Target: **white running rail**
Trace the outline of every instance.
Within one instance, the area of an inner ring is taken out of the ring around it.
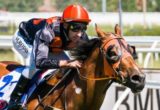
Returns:
[[[122,102],[130,92],[131,90],[128,88],[126,88],[126,89],[120,97],[114,106],[112,110],[118,110],[118,108]]]
[[[148,53],[147,54],[144,61],[144,66],[142,67],[147,68],[148,64],[149,64],[149,60],[151,56],[151,53],[150,52]],[[154,50],[156,47],[158,43],[158,41],[154,41],[154,42],[151,47],[150,49]]]

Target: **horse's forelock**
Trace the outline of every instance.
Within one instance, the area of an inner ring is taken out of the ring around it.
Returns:
[[[82,60],[85,60],[89,55],[92,51],[95,46],[100,43],[100,39],[99,38],[95,38],[93,39],[92,39],[88,41],[83,41],[78,44],[78,46],[71,51],[71,54],[74,58]]]

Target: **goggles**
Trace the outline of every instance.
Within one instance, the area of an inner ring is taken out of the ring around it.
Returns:
[[[79,32],[77,31],[85,32],[87,28],[87,24],[83,23],[78,23],[73,22],[69,24],[71,25],[70,26],[69,29],[74,32]]]

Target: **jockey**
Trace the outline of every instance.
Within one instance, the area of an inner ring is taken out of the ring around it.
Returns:
[[[73,68],[79,68],[82,66],[82,62],[78,60],[70,60],[70,62],[68,58],[63,57],[64,55],[62,54],[65,54],[63,50],[69,50],[73,48],[82,40],[88,40],[88,37],[86,33],[87,26],[91,20],[90,19],[88,13],[85,8],[80,5],[76,4],[68,6],[64,9],[62,17],[53,17],[46,19],[37,19],[35,18],[30,20],[26,22],[21,22],[19,26],[19,30],[16,33],[13,38],[13,44],[15,49],[25,58],[30,60],[28,66],[28,68],[24,69],[20,78],[16,86],[11,95],[11,99],[10,100],[9,105],[14,105],[16,106],[8,110],[10,110],[14,108],[17,109],[20,105],[20,100],[26,88],[28,83],[32,77],[33,77],[35,72],[35,68],[40,69],[53,69],[66,67]]]

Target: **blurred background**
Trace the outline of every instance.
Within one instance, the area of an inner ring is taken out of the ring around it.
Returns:
[[[160,0],[95,0],[97,1],[89,0],[34,0],[18,0],[14,1],[10,0],[0,0],[0,38],[1,44],[0,60],[18,60],[13,53],[10,49],[11,43],[8,37],[12,37],[18,26],[21,21],[26,21],[32,18],[46,18],[54,16],[61,16],[63,10],[67,5],[75,3],[83,5],[89,12],[90,18],[91,16],[92,21],[88,27],[87,32],[89,36],[96,36],[94,28],[95,23],[101,26],[105,30],[103,31],[113,32],[115,24],[120,24],[123,34],[123,36],[132,41],[131,43],[136,43],[137,48],[140,46],[142,47],[137,50],[140,50],[145,47],[150,48],[151,44],[153,43],[153,39],[158,40],[157,36],[160,36]],[[148,64],[152,67],[156,67],[160,66],[158,62],[159,62],[159,54],[156,50],[156,56],[153,51],[151,56],[156,57],[156,59],[152,65]],[[139,64],[144,66],[144,61],[147,51],[145,52],[139,52]],[[138,46],[138,42],[134,42],[134,40],[138,40],[140,43],[145,45],[139,45]],[[6,43],[3,38],[7,39]],[[131,36],[134,36],[133,40],[131,38]],[[147,44],[141,42],[148,42]],[[156,47],[158,48],[159,43]],[[127,37],[130,36],[130,39]]]
[[[136,61],[141,68],[146,68],[147,79],[152,80],[149,84],[147,89],[146,89],[141,97],[147,100],[143,101],[140,100],[142,104],[140,105],[136,102],[132,95],[131,99],[127,102],[117,106],[120,110],[160,110],[160,93],[159,91],[160,83],[156,81],[159,80],[159,76],[160,70],[159,72],[160,62],[160,0],[14,0],[16,1],[10,0],[0,0],[0,61],[7,61],[5,60],[13,61],[17,61],[25,65],[25,61],[12,47],[12,43],[11,39],[15,32],[18,26],[21,21],[26,21],[32,18],[46,18],[54,16],[61,16],[63,10],[67,5],[75,3],[83,5],[89,12],[90,17],[93,21],[89,24],[87,32],[89,36],[96,36],[94,28],[96,22],[104,31],[109,32],[114,32],[114,25],[119,24],[122,30],[123,35],[130,45],[135,45],[138,55],[138,60]],[[106,103],[102,106],[102,110],[106,110],[106,106],[109,107],[108,110],[111,110],[116,102],[117,98],[113,98],[113,101],[107,104]],[[147,99],[148,94],[154,96],[152,97]],[[133,105],[137,105],[137,108],[135,109]],[[117,94],[115,87],[112,91],[116,91]],[[158,99],[156,98],[153,100],[153,97],[157,97]],[[109,92],[109,95],[114,92]],[[154,94],[154,90],[156,93]],[[158,94],[158,96],[154,95]]]

